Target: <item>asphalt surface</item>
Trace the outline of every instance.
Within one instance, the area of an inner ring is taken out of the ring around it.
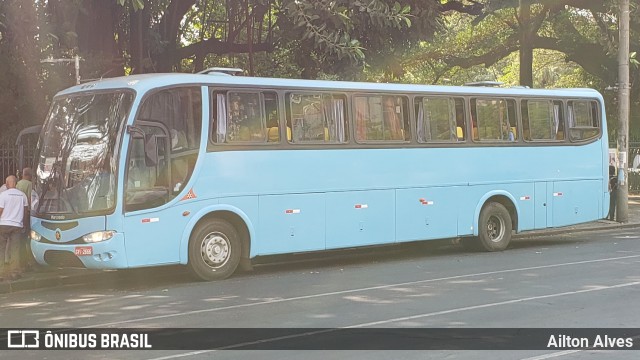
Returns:
[[[344,252],[307,257],[288,257],[286,263],[273,263],[259,266],[251,273],[235,276],[225,281],[211,283],[193,282],[181,268],[146,269],[114,274],[89,284],[70,285],[0,295],[0,321],[3,327],[114,327],[312,327],[316,328],[359,327],[389,328],[430,327],[488,328],[492,327],[595,328],[639,327],[640,313],[637,309],[640,297],[640,228],[619,228],[600,231],[544,235],[516,240],[508,251],[496,253],[469,253],[446,242],[431,242],[389,248]],[[154,351],[105,351],[5,352],[0,358],[95,359],[264,359],[431,359],[547,359],[639,358],[639,352],[627,351],[454,351]]]

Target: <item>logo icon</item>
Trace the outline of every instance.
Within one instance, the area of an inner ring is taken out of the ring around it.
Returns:
[[[56,240],[58,240],[58,242],[61,238],[61,234],[60,230],[56,230],[55,235]]]
[[[7,330],[7,348],[39,348],[39,330]]]

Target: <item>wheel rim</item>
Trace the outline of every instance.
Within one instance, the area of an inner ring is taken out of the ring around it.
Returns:
[[[213,269],[218,269],[224,266],[229,261],[231,252],[231,247],[230,242],[226,236],[219,232],[213,232],[206,235],[201,243],[201,255],[202,259],[207,266]]]
[[[495,243],[499,242],[503,239],[505,231],[505,224],[504,220],[500,217],[491,215],[487,222],[487,234],[490,240]]]

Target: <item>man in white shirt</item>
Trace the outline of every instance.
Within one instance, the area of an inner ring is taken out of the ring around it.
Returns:
[[[0,278],[8,280],[16,280],[21,277],[19,259],[20,243],[22,236],[22,231],[28,215],[28,201],[25,194],[16,189],[17,178],[12,175],[7,178],[5,183],[7,190],[0,194]]]

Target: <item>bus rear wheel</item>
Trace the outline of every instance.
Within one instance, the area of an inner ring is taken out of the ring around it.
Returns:
[[[478,232],[478,244],[484,251],[501,251],[506,249],[511,239],[512,231],[512,224],[511,217],[508,210],[501,204],[496,202],[491,202],[484,207],[481,212],[479,217]]]
[[[220,280],[225,279],[232,275],[238,266],[241,255],[241,242],[237,231],[234,226],[222,219],[211,219],[197,226],[192,233],[189,242],[189,257],[188,266],[190,271],[197,279],[207,281]]]

